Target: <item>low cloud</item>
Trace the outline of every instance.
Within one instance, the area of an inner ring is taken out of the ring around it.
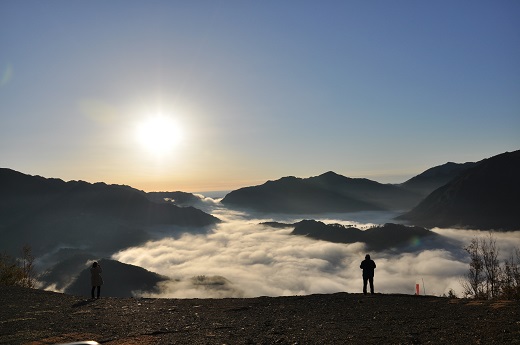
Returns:
[[[248,297],[298,295],[321,293],[331,293],[343,291],[357,293],[362,290],[360,263],[367,252],[364,243],[344,244],[314,240],[306,237],[290,235],[292,228],[278,229],[258,224],[267,221],[280,221],[289,222],[298,221],[303,218],[251,215],[245,212],[227,210],[207,197],[204,203],[212,214],[224,220],[211,231],[163,238],[148,242],[142,246],[130,248],[113,255],[113,259],[126,263],[136,265],[169,277],[170,281],[160,284],[161,292],[149,297],[196,298]],[[485,232],[467,230],[435,229],[446,240],[446,249],[427,249],[413,253],[371,252],[372,258],[376,261],[375,288],[377,292],[414,294],[416,282],[420,284],[427,294],[442,295],[451,289],[460,294],[460,277],[468,271],[468,261],[461,248],[477,236],[487,235]],[[390,221],[392,215],[387,213],[371,215],[367,214],[335,215],[315,219],[329,223],[352,224],[361,227]],[[505,255],[516,246],[520,246],[520,239],[517,233],[496,233],[497,244]],[[371,217],[378,223],[365,222]]]
[[[496,242],[496,245],[499,250],[499,259],[504,260],[514,252],[515,248],[520,247],[520,231],[496,232],[473,230],[447,229],[434,228],[433,231],[452,240],[453,242],[457,243],[462,247],[467,245],[475,238],[479,238],[488,239],[490,233]]]

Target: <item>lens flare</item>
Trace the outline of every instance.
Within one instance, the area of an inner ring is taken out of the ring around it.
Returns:
[[[415,236],[411,238],[409,244],[413,247],[417,247],[421,245],[421,239],[419,237]]]
[[[4,86],[8,84],[12,78],[13,74],[13,68],[11,64],[7,64],[3,69],[3,71],[0,71],[0,87]]]

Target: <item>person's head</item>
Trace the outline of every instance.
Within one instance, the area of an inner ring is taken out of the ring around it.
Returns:
[[[93,266],[94,268],[98,266],[98,264],[99,263],[95,262],[92,264],[92,268]]]
[[[368,254],[366,254],[365,259],[370,260],[370,255]]]

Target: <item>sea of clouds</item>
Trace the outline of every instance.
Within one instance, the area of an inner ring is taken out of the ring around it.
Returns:
[[[373,225],[391,222],[396,213],[382,212],[361,212],[357,213],[299,217],[278,215],[261,215],[229,210],[216,200],[202,196],[198,207],[220,218],[222,222],[210,230],[192,233],[156,229],[156,239],[138,247],[129,248],[113,255],[112,259],[138,266],[171,278],[162,284],[160,293],[144,295],[148,297],[188,298],[206,298],[280,296],[343,292],[359,293],[362,289],[361,271],[359,266],[367,251],[363,243],[345,244],[316,240],[302,236],[289,235],[293,228],[279,229],[259,224],[268,221],[276,221],[290,223],[306,219],[314,219],[329,223],[350,224],[363,229]],[[468,258],[463,249],[474,237],[488,236],[488,232],[454,229],[436,229],[432,230],[441,235],[446,247],[426,248],[418,241],[416,251],[399,252],[392,250],[370,253],[377,265],[374,282],[376,292],[414,294],[417,282],[423,293],[440,296],[447,293],[451,289],[460,296],[462,290],[460,280],[468,270]],[[511,254],[515,247],[520,247],[520,232],[498,232],[493,234],[503,259]]]

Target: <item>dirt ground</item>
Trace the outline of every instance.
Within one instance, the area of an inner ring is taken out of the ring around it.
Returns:
[[[265,297],[241,299],[171,299],[103,298],[96,300],[44,291],[11,287],[1,287],[0,302],[0,344],[28,344],[35,345],[52,344],[84,340],[94,340],[103,344],[276,344],[520,344],[520,301],[480,301],[423,296],[378,294],[373,296],[345,293],[284,297]]]

